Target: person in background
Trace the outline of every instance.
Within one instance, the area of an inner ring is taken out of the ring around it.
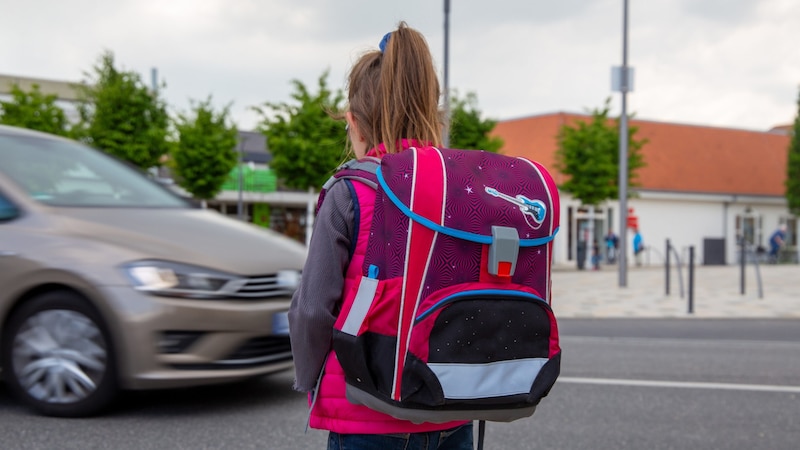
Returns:
[[[600,268],[601,255],[600,254],[600,246],[599,242],[595,242],[592,247],[592,253],[591,258],[593,270],[599,270]]]
[[[642,236],[638,228],[634,230],[634,235],[632,243],[633,245],[633,250],[636,262],[636,266],[642,266],[641,255],[645,249]]]
[[[605,238],[606,246],[606,259],[609,264],[615,263],[616,259],[616,254],[618,247],[618,236],[610,228]]]
[[[318,212],[300,285],[293,298],[289,313],[291,343],[295,364],[295,390],[309,393],[310,409],[309,427],[329,430],[328,449],[415,449],[464,450],[473,448],[473,422],[425,423],[418,424],[394,418],[361,405],[354,405],[346,399],[344,373],[332,348],[333,329],[342,300],[352,257],[354,270],[362,270],[350,246],[357,240],[353,197],[346,181],[334,184],[326,193]],[[441,144],[442,125],[439,104],[440,89],[430,50],[423,35],[401,22],[396,30],[383,37],[378,50],[368,51],[356,61],[349,74],[347,111],[344,115],[349,143],[356,158],[379,158],[388,153],[398,153],[412,146]],[[360,203],[361,208],[373,206]]]
[[[786,224],[782,224],[771,234],[769,241],[770,248],[769,253],[769,262],[773,264],[777,263],[779,259],[779,253],[781,249],[784,245],[786,240],[786,234],[787,228]]]

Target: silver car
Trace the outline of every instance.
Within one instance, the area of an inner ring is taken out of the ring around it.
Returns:
[[[245,379],[293,367],[286,315],[305,257],[305,246],[274,232],[231,219],[215,212],[197,208],[164,187],[117,160],[77,142],[17,128],[0,126],[0,374],[9,390],[44,415],[81,416],[97,413],[110,404],[118,391],[199,385]]]

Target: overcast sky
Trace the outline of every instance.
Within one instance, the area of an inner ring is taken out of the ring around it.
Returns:
[[[330,70],[329,84],[343,89],[348,69],[361,52],[376,47],[382,36],[403,19],[426,35],[441,74],[444,66],[444,0],[0,0],[0,74],[80,81],[105,49],[114,52],[119,67],[139,72],[148,84],[153,66],[167,86],[163,94],[173,111],[186,111],[190,99],[201,100],[211,95],[216,105],[232,104],[233,119],[241,129],[252,129],[258,121],[250,106],[288,100],[293,78],[312,86],[325,70]],[[628,97],[628,110],[641,119],[763,130],[792,121],[796,115],[800,72],[800,0],[629,0],[629,65],[635,68],[635,89]],[[610,96],[614,113],[620,112],[620,94],[611,92],[611,67],[622,64],[622,0],[452,0],[450,18],[449,85],[461,92],[475,92],[485,117],[501,120],[560,111],[581,113],[600,106]]]

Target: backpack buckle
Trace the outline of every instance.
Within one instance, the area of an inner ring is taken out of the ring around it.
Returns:
[[[500,226],[492,226],[492,243],[490,244],[488,256],[488,273],[495,276],[506,277],[510,277],[514,274],[519,250],[519,236],[516,228]]]

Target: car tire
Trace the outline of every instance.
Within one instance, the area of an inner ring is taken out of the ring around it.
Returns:
[[[61,417],[79,417],[93,415],[110,405],[118,391],[115,358],[108,330],[100,315],[85,298],[71,291],[60,290],[43,293],[26,301],[15,310],[3,330],[2,343],[2,358],[3,376],[11,393],[42,414]]]

